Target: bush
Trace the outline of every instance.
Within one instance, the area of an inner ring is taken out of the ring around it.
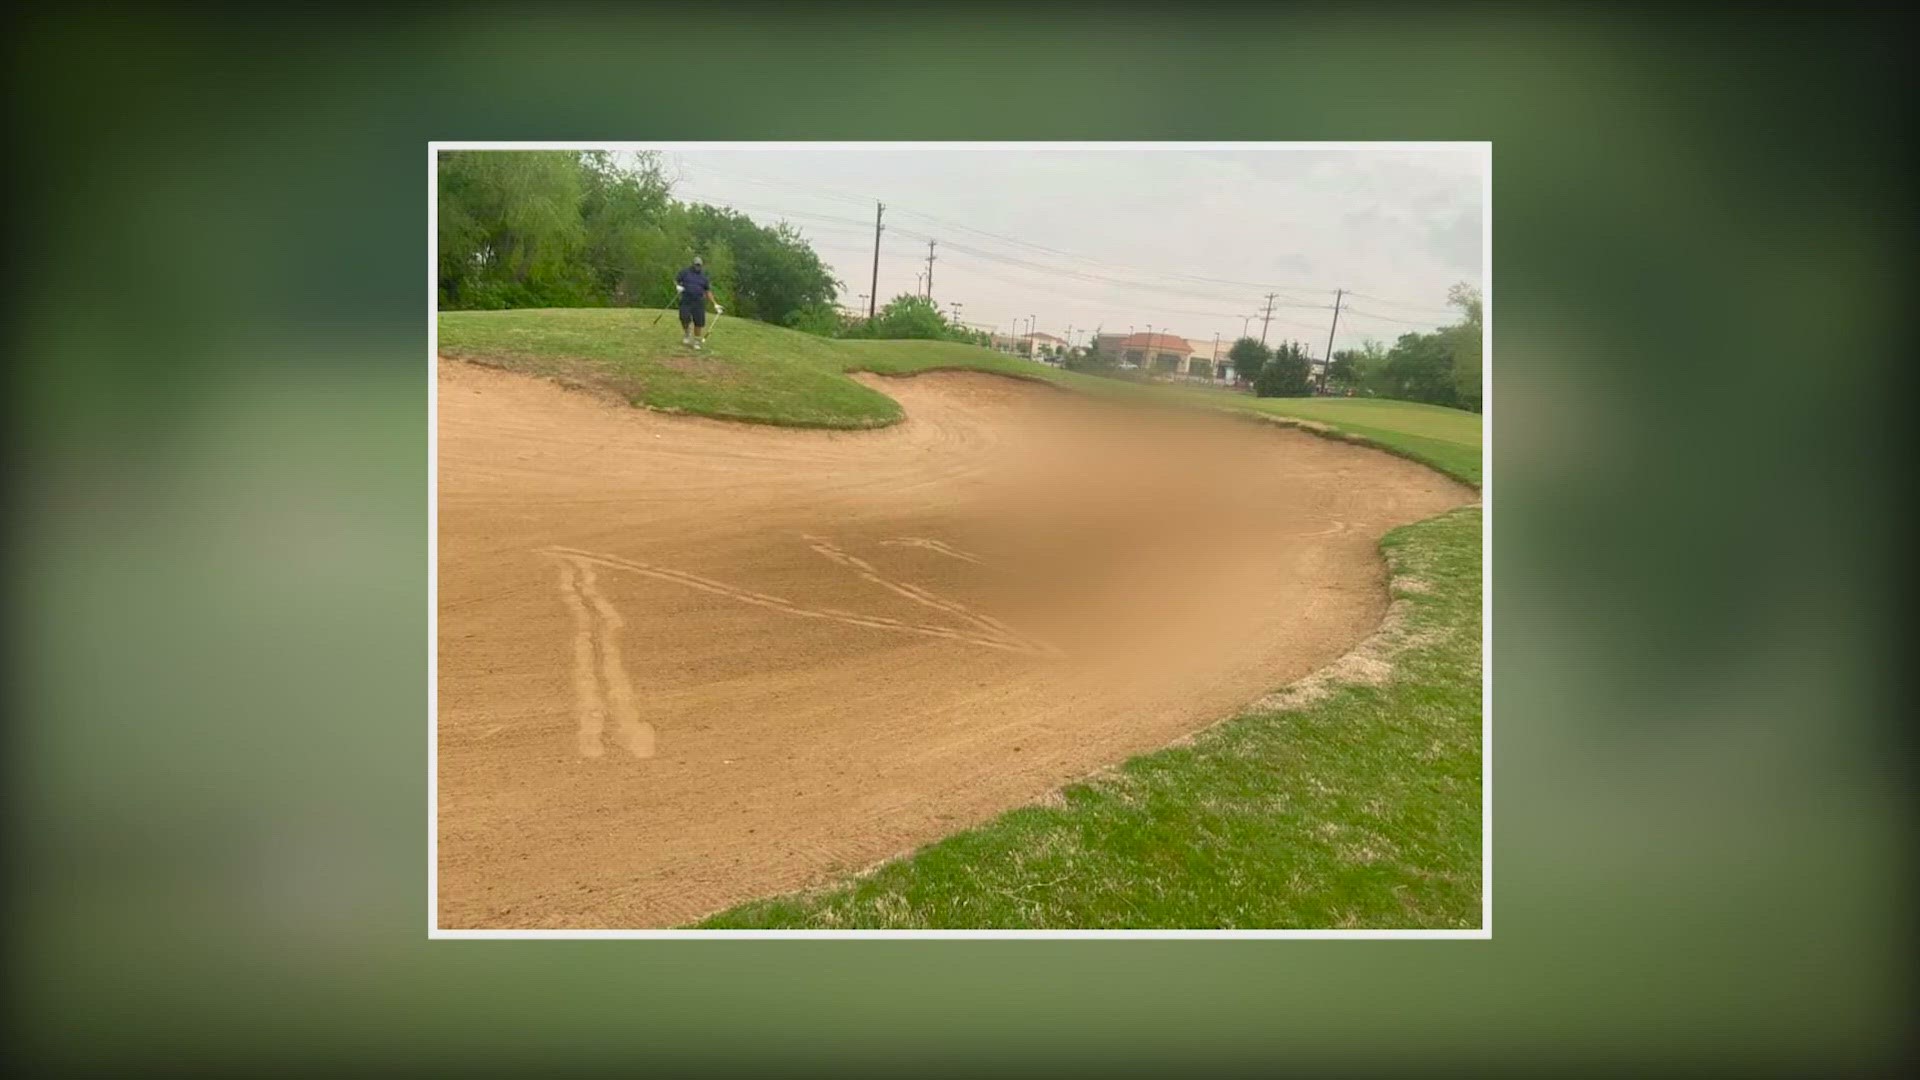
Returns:
[[[1297,343],[1291,343],[1279,347],[1261,367],[1253,382],[1257,397],[1302,397],[1311,394],[1311,368],[1305,349]]]
[[[787,316],[786,323],[789,328],[822,337],[836,337],[846,329],[845,321],[839,311],[830,303],[816,303],[797,309]]]
[[[1242,337],[1234,342],[1228,354],[1238,378],[1250,382],[1256,382],[1270,354],[1269,350],[1257,340],[1250,337]]]
[[[965,340],[965,336],[949,324],[943,314],[929,299],[912,294],[901,294],[882,307],[874,318],[848,327],[842,336],[852,338],[886,339]]]

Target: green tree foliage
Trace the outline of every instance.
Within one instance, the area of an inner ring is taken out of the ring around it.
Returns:
[[[1385,365],[1389,352],[1388,348],[1377,340],[1367,339],[1358,350],[1351,350],[1354,367],[1354,387],[1369,395],[1385,396]]]
[[[743,316],[770,322],[783,322],[789,313],[814,304],[831,304],[840,286],[795,228],[785,222],[771,228],[760,226],[738,211],[698,204],[690,209],[690,231],[695,250],[703,253],[717,293]]]
[[[1352,352],[1355,384],[1368,394],[1479,411],[1481,407],[1481,360],[1483,337],[1483,303],[1479,291],[1463,283],[1450,288],[1447,301],[1461,311],[1461,321],[1428,334],[1412,333],[1401,336],[1389,351],[1370,341],[1360,350]]]
[[[1327,375],[1329,387],[1343,390],[1359,386],[1360,356],[1358,350],[1343,350],[1335,352],[1328,366]]]
[[[1251,382],[1256,380],[1272,354],[1269,349],[1256,339],[1249,337],[1242,337],[1234,342],[1228,353],[1238,378]]]
[[[583,257],[596,294],[612,304],[655,306],[666,302],[671,294],[666,284],[685,261],[686,235],[678,220],[668,185],[653,155],[643,155],[636,165],[624,166],[603,151],[581,154],[583,188],[579,210],[586,238]]]
[[[951,324],[933,301],[914,293],[904,293],[895,297],[879,310],[873,319],[849,327],[843,336],[854,338],[949,340],[970,340],[971,331]]]
[[[1442,333],[1423,334],[1409,333],[1398,339],[1386,358],[1379,382],[1383,396],[1449,406],[1458,405],[1453,368],[1454,358],[1450,343]]]
[[[812,305],[830,305],[840,287],[799,232],[785,223],[767,228],[732,210],[675,202],[655,155],[617,156],[602,152],[448,151],[439,159],[439,303],[443,309],[615,305],[659,306],[671,302],[673,276],[696,254],[703,255],[717,294],[733,313],[777,323]]]
[[[1337,351],[1328,370],[1328,387],[1367,393],[1380,393],[1379,383],[1388,352],[1385,346],[1376,341],[1368,339],[1359,348]]]
[[[1461,282],[1449,290],[1447,303],[1461,309],[1463,320],[1440,331],[1446,341],[1452,358],[1452,370],[1456,402],[1460,407],[1479,412],[1482,407],[1483,300],[1479,290]]]
[[[847,329],[850,323],[832,303],[811,303],[788,313],[784,324],[793,329],[823,337],[840,337]]]
[[[589,291],[579,259],[585,232],[579,213],[583,179],[580,155],[570,152],[515,152],[448,151],[440,154],[439,256],[443,298],[464,307],[504,307],[535,303],[545,296],[576,300]]]
[[[1311,394],[1310,363],[1306,347],[1296,342],[1289,342],[1274,349],[1254,380],[1255,394],[1260,397],[1302,397]]]
[[[1085,348],[1080,350],[1069,350],[1063,364],[1068,370],[1101,374],[1110,374],[1115,373],[1119,357],[1111,351],[1101,351],[1100,346],[1100,332],[1096,330]]]

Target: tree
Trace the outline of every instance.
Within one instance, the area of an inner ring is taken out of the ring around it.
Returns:
[[[1264,365],[1272,354],[1260,341],[1250,337],[1242,337],[1234,342],[1228,353],[1238,377],[1251,383],[1257,379]]]
[[[1349,389],[1358,385],[1359,353],[1355,350],[1343,350],[1335,353],[1328,365],[1327,376],[1329,386],[1341,389]]]
[[[736,317],[755,318],[760,316],[754,305],[747,301],[739,289],[738,265],[731,242],[723,236],[712,235],[703,241],[696,229],[694,236],[694,246],[687,259],[682,259],[683,265],[694,254],[700,255],[713,292],[718,302],[732,308]]]
[[[439,154],[438,270],[440,307],[450,309],[627,304],[650,306],[672,302],[672,276],[696,254],[702,255],[716,291],[732,313],[771,322],[785,322],[792,313],[834,301],[840,286],[798,230],[787,224],[766,227],[733,210],[675,202],[657,156],[565,151],[449,151]]]
[[[847,320],[835,306],[829,303],[813,303],[790,312],[784,321],[789,328],[824,337],[834,337],[842,335],[847,328]]]
[[[1397,340],[1384,363],[1380,382],[1384,396],[1448,406],[1458,405],[1453,368],[1453,348],[1444,333],[1419,334],[1410,332]]]
[[[1460,309],[1463,316],[1462,322],[1445,328],[1440,333],[1445,339],[1451,356],[1454,393],[1458,406],[1478,412],[1482,407],[1483,300],[1480,291],[1465,283],[1459,283],[1450,288],[1447,303]]]
[[[706,255],[709,271],[714,276],[717,293],[724,284],[711,250],[723,245],[730,251],[731,267],[725,301],[743,316],[774,322],[783,322],[789,313],[814,303],[831,303],[840,286],[795,228],[784,222],[772,228],[763,227],[735,210],[707,205],[690,207],[691,235],[697,249]]]
[[[935,303],[927,298],[913,293],[904,293],[898,295],[878,311],[874,318],[850,328],[844,336],[858,338],[942,340],[950,337],[952,329]]]
[[[1260,397],[1301,397],[1311,393],[1310,363],[1306,347],[1296,342],[1289,342],[1276,348],[1262,366],[1254,381],[1255,394]]]
[[[1066,368],[1073,371],[1109,374],[1114,372],[1119,358],[1110,351],[1103,351],[1100,347],[1100,335],[1097,330],[1088,345],[1082,350],[1069,350],[1065,363]]]
[[[1329,383],[1346,389],[1379,393],[1378,382],[1388,354],[1386,348],[1377,341],[1368,339],[1358,348],[1336,352],[1329,370]]]
[[[574,152],[526,151],[443,151],[438,158],[441,216],[438,239],[442,299],[463,307],[530,306],[552,301],[571,302],[591,295],[591,283],[577,255],[585,233],[580,211],[583,183],[580,155]]]
[[[629,165],[607,153],[595,151],[581,154],[583,189],[580,209],[585,235],[582,256],[599,296],[614,304],[654,306],[670,301],[670,282],[690,244],[682,226],[669,212],[672,205],[669,185],[659,165],[658,154],[641,152]]]

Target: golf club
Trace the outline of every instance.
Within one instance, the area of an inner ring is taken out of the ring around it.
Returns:
[[[662,317],[664,317],[667,308],[663,308],[649,326],[656,326]],[[671,295],[669,299],[671,304],[674,299]],[[678,291],[677,286],[675,291],[677,296]]]

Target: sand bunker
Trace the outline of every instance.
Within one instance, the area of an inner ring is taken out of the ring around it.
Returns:
[[[870,433],[798,431],[651,414],[522,376],[444,360],[439,364],[439,921],[443,928],[625,928],[679,925],[735,903],[821,882],[975,824],[1116,761],[1179,739],[1338,657],[1374,629],[1388,603],[1377,542],[1385,531],[1473,500],[1474,492],[1391,455],[1265,426],[1104,405],[1051,389],[986,375],[948,373],[868,381],[903,404],[906,423]]]

